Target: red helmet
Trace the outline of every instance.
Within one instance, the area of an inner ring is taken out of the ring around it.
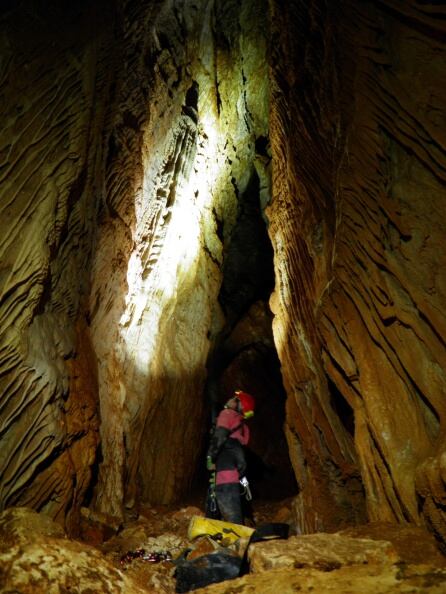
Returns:
[[[254,415],[255,403],[254,397],[248,393],[240,390],[235,390],[235,397],[240,401],[241,411],[246,419]]]

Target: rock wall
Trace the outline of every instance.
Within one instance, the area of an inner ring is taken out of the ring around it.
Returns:
[[[0,508],[27,504],[73,526],[76,521],[72,513],[82,500],[90,480],[98,439],[98,415],[95,365],[81,312],[88,293],[88,270],[97,210],[97,197],[103,180],[102,136],[110,84],[109,58],[114,54],[110,39],[112,18],[99,1],[92,9],[87,2],[78,2],[70,8],[55,2],[44,3],[3,3],[0,14],[0,98],[2,115],[0,181],[2,188],[0,250],[0,390],[1,394],[0,455]]]
[[[444,426],[445,403],[444,252],[441,248],[445,231],[442,213],[445,163],[444,142],[445,92],[439,85],[444,57],[444,23],[432,4],[394,2],[343,2],[334,10],[327,2],[291,2],[286,4],[273,2],[273,80],[271,129],[274,169],[270,232],[275,248],[278,286],[272,302],[276,316],[274,330],[288,395],[288,436],[293,463],[302,492],[297,506],[305,530],[311,531],[343,520],[342,506],[358,511],[353,498],[358,468],[364,484],[368,518],[404,522],[428,523],[444,540],[446,532],[444,521]],[[296,25],[291,36],[287,23]],[[350,412],[354,415],[354,432],[351,425]]]
[[[154,8],[141,3],[138,14],[124,12],[123,19],[124,64],[117,90],[117,106],[107,173],[107,203],[102,215],[93,269],[90,305],[93,343],[99,362],[99,392],[101,404],[101,462],[96,504],[99,509],[121,516],[124,506],[131,509],[139,498],[167,504],[181,497],[191,485],[206,429],[204,390],[207,358],[226,321],[218,300],[225,254],[239,215],[239,204],[255,171],[256,138],[268,136],[268,101],[265,28],[260,5],[199,1],[167,3]],[[264,169],[259,165],[260,175],[265,176]]]
[[[231,2],[132,2],[124,0],[89,8],[85,1],[69,9],[55,3],[40,4],[27,0],[16,6],[7,3],[1,10],[3,128],[1,178],[3,192],[2,219],[6,223],[1,245],[1,344],[2,348],[1,507],[26,504],[50,514],[73,529],[77,520],[72,514],[92,491],[92,468],[100,473],[95,496],[97,508],[120,517],[124,504],[131,507],[137,495],[164,503],[181,496],[189,486],[202,444],[206,358],[226,320],[218,302],[224,255],[240,213],[240,203],[252,179],[257,178],[263,201],[268,199],[268,175],[264,152],[256,159],[256,139],[268,137],[268,99],[266,58],[266,6]]]
[[[1,136],[0,343],[0,508],[23,504],[46,512],[74,530],[77,508],[92,494],[93,474],[100,468],[93,499],[98,510],[119,516],[139,498],[169,504],[188,490],[203,442],[206,374],[216,352],[238,357],[222,374],[222,386],[228,388],[265,356],[270,334],[258,328],[269,319],[257,285],[263,251],[254,253],[255,238],[266,241],[260,225],[246,223],[258,198],[274,251],[276,289],[269,303],[275,315],[273,330],[287,398],[286,432],[291,459],[300,490],[296,505],[301,531],[329,530],[366,519],[425,523],[443,540],[446,536],[444,520],[445,298],[442,206],[445,178],[445,93],[442,84],[444,52],[444,11],[438,3],[343,0],[334,7],[324,0],[298,1],[243,2],[215,0],[96,3],[78,2],[71,8],[25,0],[18,6],[6,2],[0,13],[0,99],[4,116]],[[241,288],[242,266],[251,268],[251,277]]]

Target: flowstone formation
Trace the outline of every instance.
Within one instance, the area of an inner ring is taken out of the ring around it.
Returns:
[[[266,62],[265,15],[261,4],[216,2],[175,3],[162,9],[153,19],[143,12],[126,33],[127,68],[122,74],[119,110],[110,141],[112,149],[108,171],[106,210],[102,213],[93,267],[90,315],[93,345],[99,361],[98,376],[101,411],[101,460],[97,490],[97,508],[120,517],[124,505],[131,509],[138,499],[167,503],[179,499],[191,485],[207,426],[203,395],[207,360],[212,347],[225,324],[225,316],[218,301],[225,257],[249,185],[254,178],[267,184],[264,162],[256,157],[256,138],[268,136],[268,96]],[[148,80],[148,97],[138,93],[143,76]],[[261,183],[257,181],[257,204],[260,199]]]
[[[110,42],[111,20],[98,2],[93,11],[85,1],[68,8],[55,3],[39,6],[24,1],[19,7],[11,3],[3,3],[0,12],[0,95],[2,118],[0,156],[1,209],[0,270],[0,509],[15,505],[27,505],[43,511],[74,528],[77,521],[74,512],[79,508],[89,485],[98,442],[98,415],[95,359],[90,348],[84,315],[80,314],[88,295],[88,272],[97,212],[97,194],[101,192],[103,169],[102,135],[110,83],[106,57],[114,53]]]
[[[444,21],[431,4],[393,2],[343,2],[333,10],[326,3],[290,1],[286,6],[272,2],[273,67],[271,131],[274,171],[270,234],[275,247],[277,289],[272,303],[275,314],[274,332],[288,397],[287,422],[291,457],[302,492],[297,503],[305,531],[313,531],[333,521],[331,499],[337,502],[334,521],[339,521],[339,510],[345,505],[345,519],[360,510],[346,494],[359,488],[359,469],[365,491],[367,518],[429,525],[443,540],[446,534],[444,511],[445,491],[445,331],[444,220],[441,216],[444,198],[445,166],[444,136],[445,92],[439,85],[444,57]],[[293,36],[287,34],[289,22],[297,27]]]

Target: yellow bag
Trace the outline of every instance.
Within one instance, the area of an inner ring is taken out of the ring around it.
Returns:
[[[219,542],[223,546],[227,546],[235,542],[240,539],[245,539],[249,540],[255,529],[246,526],[199,516],[192,516],[188,530],[188,539],[193,540],[199,536],[208,535]]]

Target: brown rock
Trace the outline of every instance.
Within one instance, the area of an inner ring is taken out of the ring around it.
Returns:
[[[140,594],[146,591],[141,588],[106,559],[102,553],[92,547],[66,539],[60,526],[45,516],[32,511],[20,508],[7,510],[0,517],[0,588],[2,592],[17,591],[23,594],[49,594],[64,591],[83,592]]]
[[[242,382],[258,388],[260,402],[280,393],[286,403],[285,438],[282,434],[283,414],[258,413],[252,442],[282,476],[291,476],[289,458],[297,481],[284,481],[298,492],[292,512],[299,533],[328,532],[369,520],[425,525],[446,544],[446,317],[444,188],[446,183],[446,93],[444,84],[445,24],[442,2],[351,0],[273,0],[168,2],[164,0],[116,0],[113,12],[107,2],[33,2],[32,10],[9,0],[1,10],[0,63],[2,130],[0,148],[1,215],[0,220],[0,509],[25,505],[44,511],[74,534],[86,496],[99,512],[121,519],[142,500],[164,505],[181,499],[190,489],[206,436],[206,388],[214,352],[232,359],[220,373],[223,387]],[[266,300],[249,287],[233,294],[244,274],[263,271],[260,244],[266,243],[274,260],[273,342]],[[262,353],[274,343],[281,364],[274,383]],[[234,279],[226,268],[238,237]],[[180,531],[184,522],[180,517],[169,520]]]
[[[62,539],[66,538],[64,529],[47,516],[28,508],[9,508],[0,514],[0,547],[3,548],[25,542],[28,542],[45,538],[55,538]]]
[[[81,531],[83,538],[92,544],[96,544],[89,539],[88,534],[93,538],[95,534],[102,535],[98,540],[93,539],[98,543],[108,539],[115,535],[122,526],[122,521],[118,518],[86,508],[82,507],[80,511],[81,519]]]
[[[446,587],[446,571],[424,565],[414,566],[410,568],[387,565],[383,567],[379,565],[367,565],[365,566],[350,566],[326,572],[308,568],[304,569],[275,569],[258,574],[248,575],[241,578],[196,590],[196,594],[278,594],[293,594],[297,592],[305,594],[406,594],[426,594],[444,594]]]
[[[445,176],[444,125],[446,98],[444,87],[438,92],[438,79],[444,60],[444,21],[416,2],[367,2],[343,1],[335,8],[318,0],[308,2],[271,2],[273,36],[278,41],[272,63],[271,140],[273,159],[273,198],[268,208],[270,238],[275,246],[276,292],[270,302],[275,313],[274,332],[287,394],[287,433],[290,455],[301,491],[296,508],[302,532],[331,530],[365,520],[420,523],[426,522],[442,540],[446,536],[444,467],[446,402],[444,302],[446,298],[444,237],[446,232],[445,220],[436,214],[443,209]],[[339,61],[330,59],[337,50]]]
[[[339,534],[357,538],[363,538],[389,541],[403,562],[414,564],[424,564],[428,563],[434,566],[444,567],[446,564],[446,557],[439,551],[439,544],[432,534],[422,527],[413,525],[403,525],[379,523],[371,523],[366,525],[354,527],[344,530]]]
[[[346,565],[369,564],[394,564],[401,560],[390,542],[367,539],[352,538],[338,534],[321,534],[293,536],[286,540],[280,540],[256,543],[250,545],[248,554],[251,572],[256,573],[278,568],[302,568],[307,567],[319,569],[325,571],[331,571]]]

